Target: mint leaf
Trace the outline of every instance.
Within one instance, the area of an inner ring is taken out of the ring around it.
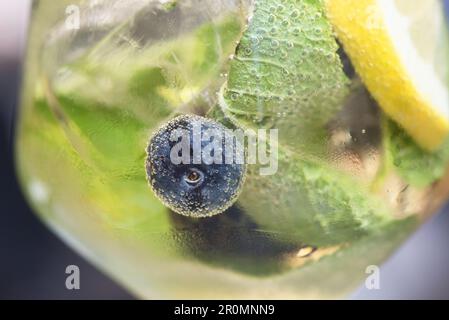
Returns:
[[[368,186],[363,185],[345,173],[339,171],[324,162],[312,157],[306,159],[302,153],[293,151],[283,144],[278,146],[278,170],[275,174],[266,176],[260,175],[260,169],[263,165],[248,165],[247,177],[241,194],[238,200],[238,204],[258,225],[261,232],[277,234],[281,238],[292,243],[300,242],[316,246],[323,246],[354,241],[382,228],[393,221],[388,207],[369,190]],[[227,116],[223,109],[216,107],[209,112],[208,116],[232,129],[236,128],[236,123]]]
[[[295,155],[287,154],[284,150],[280,150],[278,172],[271,176],[259,176],[258,166],[249,166],[248,174],[243,191],[239,199],[239,203],[252,218],[267,232],[278,232],[293,240],[300,240],[308,244],[318,246],[353,241],[391,221],[387,209],[379,199],[371,196],[369,190],[346,175],[327,165],[306,161]]]
[[[439,149],[433,152],[426,151],[416,144],[412,138],[397,124],[393,121],[389,121],[390,138],[388,151],[391,155],[394,167],[402,178],[412,185],[418,187],[426,187],[443,176],[446,170],[449,159],[449,140],[447,139]]]
[[[344,73],[341,61],[337,53],[338,47],[330,25],[325,15],[323,2],[319,0],[302,0],[296,1],[274,0],[260,0],[255,2],[255,8],[249,24],[238,45],[230,66],[228,81],[224,89],[222,105],[230,116],[234,117],[245,126],[261,128],[278,128],[281,141],[287,145],[309,150],[322,149],[325,145],[326,134],[325,125],[340,108],[343,100],[348,92],[349,81]]]

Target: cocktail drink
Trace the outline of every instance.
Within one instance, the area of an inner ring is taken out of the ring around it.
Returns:
[[[64,240],[140,298],[343,298],[365,278],[367,266],[381,264],[401,242],[443,204],[449,194],[449,46],[443,0],[216,0],[42,1],[33,2],[17,136],[16,155],[18,172],[25,194],[41,218]]]

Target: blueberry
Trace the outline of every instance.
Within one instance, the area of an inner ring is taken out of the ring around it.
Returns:
[[[156,196],[169,208],[179,214],[191,217],[207,217],[221,213],[231,206],[236,200],[242,188],[246,171],[246,165],[240,161],[243,150],[238,140],[233,140],[232,149],[225,137],[229,131],[221,124],[210,119],[194,115],[181,115],[162,125],[151,137],[147,149],[146,170],[149,183]]]

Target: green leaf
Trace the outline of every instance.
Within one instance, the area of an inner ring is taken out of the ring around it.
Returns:
[[[390,132],[389,137],[389,146],[387,152],[390,152],[394,167],[400,176],[413,186],[420,187],[425,187],[436,181],[443,176],[447,169],[447,164],[449,160],[449,139],[446,140],[439,149],[433,152],[429,152],[423,149],[415,143],[413,139],[398,125],[392,121],[388,123]]]
[[[117,42],[122,43],[124,35],[107,38],[79,59],[61,68],[60,72],[63,76],[62,80],[57,80],[52,83],[53,90],[59,95],[78,97],[90,103],[128,111],[143,122],[149,127],[154,127],[174,111],[199,95],[218,78],[223,64],[227,59],[229,54],[234,50],[235,42],[241,31],[241,20],[233,14],[212,22],[204,24],[189,32],[172,39],[156,41],[150,46],[141,46],[133,42],[118,47]]]
[[[370,194],[370,190],[350,177],[336,170],[328,165],[315,163],[301,159],[298,155],[285,152],[285,150],[279,149],[279,168],[276,174],[269,176],[261,176],[258,170],[259,166],[249,166],[248,174],[243,191],[239,199],[239,203],[245,210],[264,230],[280,233],[292,240],[299,240],[310,245],[321,246],[353,241],[383,226],[392,220],[388,213],[388,209],[380,200]]]
[[[231,62],[228,80],[223,92],[224,98],[221,103],[227,114],[235,118],[245,127],[274,128],[279,129],[279,136],[282,143],[297,148],[322,153],[326,143],[326,134],[325,125],[341,107],[342,103],[348,92],[349,81],[344,73],[341,61],[337,53],[338,45],[333,35],[331,26],[327,20],[323,8],[323,2],[319,0],[302,0],[296,1],[274,0],[260,0],[255,2],[255,7],[251,20],[238,45],[234,56]]]
[[[241,194],[238,200],[238,204],[257,224],[260,230],[269,233],[277,234],[286,241],[293,243],[300,242],[316,246],[325,246],[354,241],[384,227],[393,221],[388,207],[365,185],[317,158],[309,157],[300,152],[296,152],[284,145],[278,145],[278,171],[272,175],[260,175],[260,168],[266,165],[248,165],[247,177]],[[222,123],[232,129],[236,128],[236,123],[227,117],[222,108],[216,107],[209,112],[209,116]],[[257,143],[266,143],[264,140]]]

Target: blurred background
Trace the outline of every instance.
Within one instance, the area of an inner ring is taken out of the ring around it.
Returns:
[[[30,4],[28,0],[0,1],[0,193],[2,205],[0,209],[0,299],[132,299],[131,295],[87,262],[63,243],[44,226],[31,211],[23,197],[16,180],[13,158],[14,120],[17,113],[18,91],[20,87],[21,63],[25,46],[26,34]],[[363,284],[348,298],[355,299],[449,299],[449,206],[447,206],[424,225],[380,268],[380,290],[367,290]],[[65,286],[65,267],[72,264],[79,266],[81,274],[81,290],[67,290]]]

